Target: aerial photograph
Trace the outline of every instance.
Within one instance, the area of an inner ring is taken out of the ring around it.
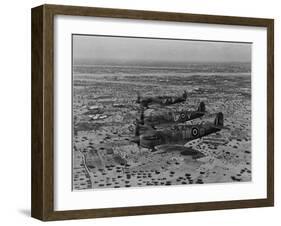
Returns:
[[[239,183],[250,182],[252,178],[251,163],[252,152],[251,145],[251,65],[252,43],[200,40],[112,36],[81,34],[72,34],[72,151],[72,191],[104,189],[129,189],[133,187],[188,186],[216,183]]]

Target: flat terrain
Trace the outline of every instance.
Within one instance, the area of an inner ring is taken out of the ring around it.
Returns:
[[[214,183],[237,182],[251,181],[251,76],[244,66],[227,66],[227,70],[222,67],[214,67],[206,65],[198,71],[196,65],[187,69],[158,69],[110,67],[81,67],[74,69],[73,82],[73,190],[105,188],[116,188],[142,186],[156,186]],[[184,156],[177,152],[164,153],[160,154],[138,146],[130,141],[134,134],[134,121],[139,115],[139,107],[136,103],[137,92],[144,96],[169,95],[180,95],[186,90],[188,94],[186,102],[170,106],[168,108],[196,110],[200,101],[204,101],[208,114],[201,119],[197,119],[187,123],[194,124],[214,120],[214,113],[223,112],[225,126],[229,128],[186,144],[194,149],[200,150],[205,156],[196,160],[188,156]]]

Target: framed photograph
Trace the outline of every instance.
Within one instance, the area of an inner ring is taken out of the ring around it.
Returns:
[[[54,220],[107,217],[225,209],[274,206],[274,20],[268,19],[175,13],[52,5],[43,5],[32,9],[32,216],[43,221]]]

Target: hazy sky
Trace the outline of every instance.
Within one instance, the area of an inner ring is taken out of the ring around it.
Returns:
[[[95,36],[73,35],[73,59],[74,65],[80,64],[95,65],[127,65],[150,66],[180,66],[190,62],[251,62],[251,44],[247,43],[237,43],[215,42],[199,41],[177,40],[138,38],[115,37],[101,36]]]

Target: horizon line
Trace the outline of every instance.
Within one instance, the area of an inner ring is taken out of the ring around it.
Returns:
[[[103,67],[123,67],[140,68],[164,68],[185,69],[188,67],[180,66],[157,66],[139,65],[116,65],[98,64],[75,64],[71,65],[74,67],[77,66],[92,67],[96,66]],[[214,61],[210,62],[209,61],[205,61],[203,62],[189,62],[190,64],[203,63],[236,63],[240,63],[251,64],[251,61],[232,61],[218,62]]]

